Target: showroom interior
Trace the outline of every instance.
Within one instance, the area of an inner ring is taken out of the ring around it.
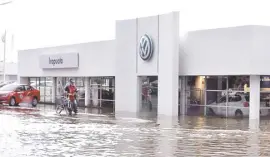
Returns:
[[[192,116],[207,116],[230,117],[249,117],[249,103],[250,97],[249,86],[249,76],[186,76],[185,89],[185,102],[184,114]],[[270,93],[270,81],[269,76],[260,76],[260,117],[266,117],[270,115],[269,99]]]
[[[73,79],[78,90],[79,90],[78,95],[78,104],[80,107],[84,107],[86,103],[85,100],[86,95],[87,95],[88,99],[86,99],[87,102],[88,101],[87,105],[89,105],[93,107],[100,107],[113,108],[114,106],[114,95],[115,91],[114,82],[114,77],[90,77],[92,78],[84,77],[31,77],[27,79],[31,85],[32,86],[40,91],[41,96],[40,101],[42,103],[57,103],[57,102],[63,95],[65,86],[69,83],[69,79]],[[86,83],[89,82],[91,83]]]

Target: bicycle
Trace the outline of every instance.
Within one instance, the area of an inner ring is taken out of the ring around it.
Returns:
[[[65,110],[67,115],[72,115],[72,111],[76,113],[75,114],[77,113],[77,108],[75,106],[74,101],[76,101],[75,99],[71,100],[69,100],[71,99],[65,96],[61,96],[61,103],[57,105],[56,109],[56,113],[60,115],[62,114],[60,113],[64,110]],[[77,94],[75,93],[73,94],[68,94],[68,96],[74,96]]]
[[[70,100],[70,97],[68,99],[68,104],[67,102],[68,106],[68,111],[70,116],[72,114],[72,110],[76,115],[77,111],[77,108],[75,103],[76,101],[75,97],[78,91],[74,92],[76,93],[70,94],[69,92],[68,96],[69,96],[73,96],[72,100]]]
[[[68,97],[62,96],[61,97],[61,103],[57,105],[56,109],[56,113],[60,115],[62,114],[60,113],[64,110],[65,110],[67,115],[69,114],[68,107],[70,103],[70,101],[66,98]]]

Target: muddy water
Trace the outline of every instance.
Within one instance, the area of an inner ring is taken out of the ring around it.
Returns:
[[[78,115],[70,117],[56,115],[52,109],[48,108],[46,110],[40,111],[26,112],[10,110],[0,110],[0,157],[14,157],[39,156],[43,157],[90,156],[92,157],[97,156],[146,156],[144,157],[156,156],[165,157],[176,156],[270,156],[270,127],[268,120],[262,120],[260,131],[250,131],[247,119],[240,120],[232,119],[193,117],[180,117],[176,123],[166,125],[166,127],[157,125],[155,121],[144,119],[114,117],[107,115],[101,115],[85,113],[82,111]]]

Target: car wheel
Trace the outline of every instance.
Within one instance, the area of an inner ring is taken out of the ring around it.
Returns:
[[[37,106],[38,101],[36,97],[34,97],[32,101],[32,106],[35,107]]]
[[[10,99],[9,106],[15,106],[16,105],[16,101],[14,97],[13,97]]]
[[[243,116],[243,115],[242,111],[238,109],[237,111],[236,109],[235,116],[235,117],[240,118],[244,117]]]

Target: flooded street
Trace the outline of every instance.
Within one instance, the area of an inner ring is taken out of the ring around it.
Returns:
[[[45,106],[37,108],[41,111],[35,111],[20,109],[16,110],[1,108],[0,117],[1,126],[0,131],[0,157],[7,157],[46,156],[50,157],[91,156],[146,156],[144,157],[154,156],[162,157],[179,156],[270,156],[270,151],[269,147],[270,141],[270,125],[268,120],[261,120],[261,129],[257,132],[249,131],[248,119],[241,120],[233,119],[190,117],[180,117],[178,120],[167,125],[157,125],[156,121],[131,118],[118,117],[116,118],[108,114],[101,115],[87,112],[82,108],[79,114],[74,116],[58,116],[53,109],[54,106]]]

